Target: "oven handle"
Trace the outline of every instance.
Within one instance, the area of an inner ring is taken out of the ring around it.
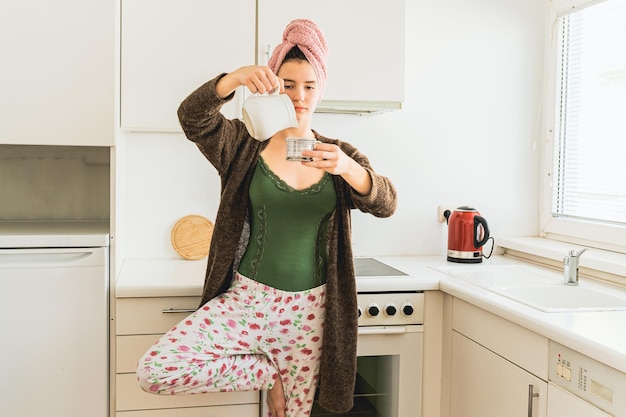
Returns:
[[[372,326],[368,327],[358,327],[358,335],[381,335],[400,334],[404,334],[408,332],[406,326]]]

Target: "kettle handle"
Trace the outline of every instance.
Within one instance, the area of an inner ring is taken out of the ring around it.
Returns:
[[[474,218],[474,245],[476,249],[484,245],[488,240],[490,236],[490,233],[486,219],[482,216],[476,215]],[[484,234],[483,238],[479,241],[477,239],[477,231],[479,225],[482,225],[484,230]]]

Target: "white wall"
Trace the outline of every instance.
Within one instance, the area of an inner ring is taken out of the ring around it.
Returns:
[[[355,212],[353,226],[355,255],[406,255],[445,254],[447,226],[436,222],[437,205],[442,204],[455,206],[472,205],[487,219],[493,236],[536,235],[538,205],[539,152],[531,146],[539,132],[545,8],[545,0],[467,0],[421,1],[407,0],[407,54],[405,103],[402,111],[373,116],[315,115],[314,128],[323,135],[349,141],[367,154],[376,170],[392,179],[399,192],[398,212],[390,219],[381,219]],[[125,233],[127,258],[178,258],[170,244],[170,231],[177,219],[187,214],[202,214],[213,220],[219,198],[219,180],[213,168],[182,134],[128,134],[123,138],[126,149]]]

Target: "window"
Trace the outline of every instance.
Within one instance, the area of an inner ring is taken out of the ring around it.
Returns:
[[[626,0],[587,1],[585,5],[580,1],[555,1],[554,22],[548,57],[550,68],[547,99],[549,109],[545,127],[549,135],[546,162],[544,203],[542,209],[542,232],[543,236],[622,252],[626,252]]]

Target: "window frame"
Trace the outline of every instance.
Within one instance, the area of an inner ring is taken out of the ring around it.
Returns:
[[[558,217],[552,215],[554,143],[558,138],[558,134],[555,130],[555,122],[558,117],[557,106],[558,95],[556,86],[560,82],[559,75],[559,47],[560,37],[558,31],[558,18],[573,11],[604,1],[605,0],[551,0],[548,5],[547,22],[547,30],[548,38],[546,42],[545,58],[544,93],[543,129],[544,135],[543,141],[542,176],[539,217],[539,237],[622,253],[626,253],[626,226]]]

